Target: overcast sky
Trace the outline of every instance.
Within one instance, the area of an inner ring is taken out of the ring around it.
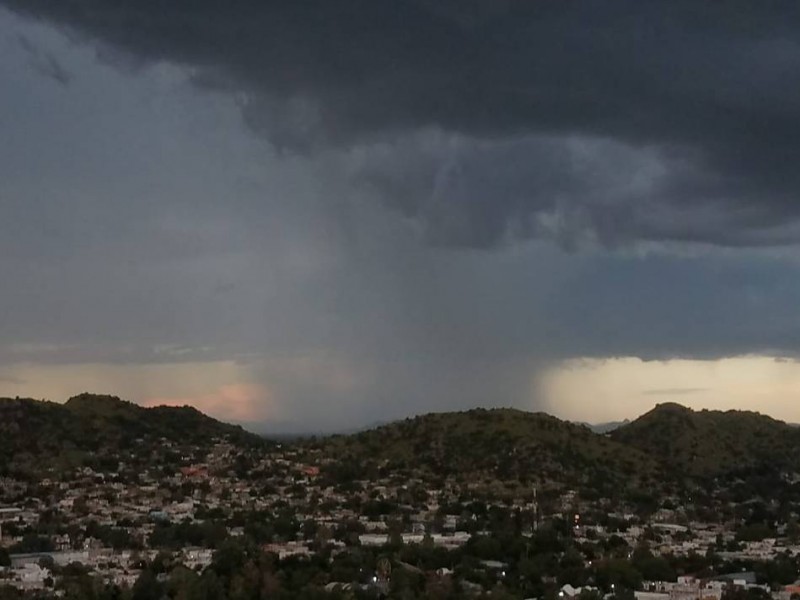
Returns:
[[[515,406],[593,422],[634,416],[665,400],[709,408],[749,408],[800,422],[800,173],[800,3],[784,2],[437,0],[172,1],[136,0],[0,0],[0,394],[64,399],[81,391],[113,393],[146,405],[191,403],[214,415],[262,430],[328,430],[352,428],[418,413],[481,406]]]

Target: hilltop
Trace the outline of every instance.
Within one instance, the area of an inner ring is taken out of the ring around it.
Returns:
[[[159,406],[147,408],[114,396],[88,394],[84,393],[69,399],[64,405],[66,409],[94,426],[100,431],[124,432],[127,436],[162,438],[177,442],[198,443],[214,438],[221,438],[240,444],[252,443],[261,439],[257,436],[245,431],[242,427],[221,422],[210,417],[190,406]]]
[[[263,439],[236,426],[219,422],[190,407],[162,407],[146,408],[113,396],[81,394],[63,404],[26,398],[0,398],[0,473],[8,470],[31,473],[50,468],[65,468],[113,461],[121,452],[138,453],[147,458],[153,442],[165,440],[176,446],[209,445],[216,440],[223,440],[241,446],[251,446],[265,443]]]
[[[320,441],[319,448],[343,462],[355,465],[380,465],[387,469],[422,468],[441,476],[458,475],[479,481],[481,477],[544,484],[553,481],[564,483],[589,484],[596,489],[612,489],[623,481],[626,485],[642,483],[657,474],[657,462],[644,453],[592,432],[588,427],[563,421],[544,413],[533,413],[512,409],[474,409],[469,411],[429,414],[388,424],[368,431],[346,436],[331,436]]]
[[[597,433],[585,425],[563,421],[547,414],[510,409],[476,409],[460,412],[434,413],[385,424],[366,431],[311,439],[283,440],[284,445],[311,452],[338,466],[341,475],[357,480],[379,470],[408,474],[418,469],[440,477],[453,476],[474,481],[515,481],[522,485],[562,484],[609,494],[619,489],[645,488],[681,479],[800,471],[800,429],[754,412],[693,410],[677,404],[661,404],[634,421],[623,424],[609,433]],[[165,460],[163,448],[173,446],[185,456],[191,446],[197,452],[220,441],[258,451],[272,447],[265,439],[236,426],[219,422],[190,407],[143,407],[112,396],[81,394],[63,404],[29,399],[0,399],[0,471],[35,474],[43,470],[115,464],[121,455],[144,462]]]
[[[429,414],[392,423],[361,433],[323,438],[319,448],[349,465],[382,465],[388,469],[423,468],[442,475],[459,474],[479,480],[482,476],[542,483],[553,481],[600,492],[616,488],[638,488],[691,479],[702,480],[724,476],[737,476],[745,478],[778,476],[782,473],[800,473],[800,428],[755,412],[695,410],[674,403],[664,403],[633,421],[624,422],[609,432],[596,432],[586,425],[563,421],[544,413],[533,413],[511,409],[477,409],[459,412]]]
[[[800,429],[756,412],[742,411],[717,411],[707,410],[695,411],[675,403],[664,403],[659,405],[634,421],[609,433],[611,439],[619,443],[636,448],[654,457],[671,470],[694,476],[709,477],[763,469],[770,471],[783,470],[800,472]]]

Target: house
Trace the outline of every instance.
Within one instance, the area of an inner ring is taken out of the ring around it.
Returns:
[[[26,564],[13,570],[15,587],[25,590],[36,590],[45,588],[45,580],[51,576],[49,569],[40,567],[38,564]]]

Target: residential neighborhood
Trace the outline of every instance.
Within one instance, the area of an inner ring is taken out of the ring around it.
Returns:
[[[406,580],[420,580],[424,597],[495,597],[522,592],[543,599],[620,597],[642,600],[721,600],[734,597],[788,599],[799,593],[800,528],[795,513],[787,513],[785,522],[777,519],[783,509],[767,496],[725,502],[732,488],[723,485],[707,494],[695,489],[696,499],[678,495],[652,499],[593,497],[592,491],[566,487],[557,481],[531,487],[436,476],[422,466],[397,472],[386,467],[370,478],[341,477],[340,460],[313,443],[277,443],[261,449],[243,448],[223,439],[192,447],[163,438],[147,441],[149,454],[163,459],[149,468],[133,467],[141,453],[136,451],[99,471],[87,466],[30,481],[7,476],[0,479],[0,588],[26,595],[70,596],[70,580],[78,575],[141,599],[144,579],[151,575],[167,591],[177,568],[200,577],[215,570],[221,554],[232,550],[269,557],[277,581],[293,570],[314,572],[312,581],[321,594],[396,598]]]

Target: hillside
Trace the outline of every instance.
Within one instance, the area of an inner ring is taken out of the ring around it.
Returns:
[[[755,412],[739,411],[695,411],[677,404],[659,404],[652,410],[634,421],[615,430],[609,434],[612,440],[638,449],[656,458],[670,469],[696,476],[714,476],[751,471],[757,469],[800,471],[800,429]]]
[[[112,396],[82,394],[69,399],[64,405],[66,409],[94,426],[99,431],[113,434],[123,433],[128,436],[162,438],[181,443],[199,444],[214,438],[224,438],[237,444],[257,442],[259,437],[247,432],[239,426],[232,425],[218,421],[189,406],[176,407],[164,406],[145,408]]]
[[[626,425],[631,422],[627,419],[620,421],[613,421],[601,423],[596,423],[578,422],[577,424],[585,425],[588,428],[595,433],[600,434],[607,434],[624,425]]]
[[[553,482],[609,494],[618,489],[647,487],[685,476],[705,478],[729,474],[800,472],[800,429],[756,413],[737,411],[693,411],[677,404],[661,404],[641,417],[606,434],[597,434],[584,425],[563,421],[546,414],[507,409],[476,409],[462,412],[434,413],[391,423],[360,433],[289,442],[334,463],[341,477],[362,478],[379,470],[409,474],[418,468],[436,476],[454,476],[477,481],[515,481],[522,485],[546,485]],[[222,439],[245,449],[269,449],[270,443],[240,427],[221,423],[190,407],[144,407],[109,396],[81,394],[63,404],[29,399],[0,399],[0,475],[7,472],[40,476],[43,472],[83,466],[112,470],[121,458],[129,465],[157,465],[165,461],[200,459],[205,449]]]
[[[488,477],[544,483],[554,481],[604,492],[617,487],[639,487],[683,480],[687,476],[702,479],[730,475],[748,478],[790,472],[800,473],[800,429],[755,412],[739,411],[694,411],[677,404],[660,404],[648,413],[607,433],[596,433],[584,425],[562,421],[546,414],[507,409],[478,409],[462,412],[431,414],[393,423],[353,435],[328,437],[318,446],[325,452],[339,457],[340,462],[362,466],[376,465],[399,469],[422,468],[441,475],[458,474],[474,478]]]
[[[190,407],[165,407],[145,408],[112,396],[82,394],[68,400],[65,404],[29,399],[0,398],[0,472],[11,470],[26,473],[40,472],[51,467],[58,469],[113,461],[121,452],[136,453],[146,456],[156,441],[165,440],[178,447],[209,446],[216,440],[225,440],[235,444],[251,446],[264,443],[262,439],[236,426],[221,423]]]
[[[517,479],[541,484],[550,481],[579,484],[591,483],[597,490],[612,488],[620,483],[632,484],[646,480],[656,474],[657,463],[644,453],[594,433],[585,426],[569,423],[543,413],[532,413],[510,409],[475,409],[463,412],[430,414],[389,424],[372,430],[348,436],[333,436],[322,441],[320,446],[325,452],[356,465],[376,464],[398,469],[421,468],[441,475],[456,474],[471,477],[485,476],[505,480]]]

